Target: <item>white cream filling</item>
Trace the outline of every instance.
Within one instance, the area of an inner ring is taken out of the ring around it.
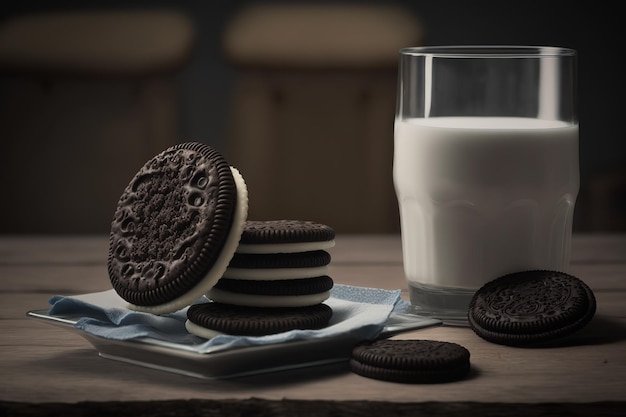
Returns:
[[[212,288],[223,275],[227,268],[238,246],[247,216],[248,212],[248,192],[246,184],[242,176],[236,168],[230,167],[234,178],[237,190],[237,198],[235,211],[232,225],[223,248],[213,266],[205,276],[205,277],[186,293],[177,298],[160,305],[148,306],[140,306],[129,304],[128,308],[135,311],[151,313],[157,315],[171,313],[179,310],[191,304],[206,293],[211,288]]]
[[[211,299],[215,302],[244,306],[259,307],[301,307],[319,304],[326,300],[330,297],[330,291],[313,294],[303,295],[262,295],[238,293],[213,288],[207,293],[207,297]]]
[[[328,266],[320,266],[322,267],[298,268],[227,268],[223,276],[225,278],[245,280],[278,280],[299,279],[319,277],[321,276],[328,275]]]
[[[281,243],[267,244],[240,244],[237,249],[237,253],[258,254],[289,253],[302,252],[328,249],[335,246],[335,239],[327,241],[311,242]]]
[[[224,334],[201,326],[194,323],[187,319],[185,323],[185,328],[191,333],[200,337],[208,339]]]

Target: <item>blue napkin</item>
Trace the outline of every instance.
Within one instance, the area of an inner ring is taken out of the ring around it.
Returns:
[[[74,326],[87,333],[107,339],[126,340],[146,338],[174,344],[177,348],[201,353],[205,353],[238,347],[279,343],[296,340],[342,336],[352,338],[356,341],[376,338],[389,323],[399,324],[402,329],[417,328],[440,324],[432,320],[421,320],[412,315],[409,321],[404,313],[409,307],[409,303],[400,298],[400,290],[387,290],[336,284],[331,291],[330,298],[325,301],[333,310],[333,317],[326,328],[315,330],[294,330],[277,334],[257,337],[220,335],[208,340],[189,334],[185,327],[187,307],[174,313],[159,316],[147,313],[133,311],[127,308],[127,302],[120,298],[114,290],[75,296],[54,296],[48,301],[51,305],[48,315],[80,317]],[[208,302],[204,297],[197,300],[196,303]]]

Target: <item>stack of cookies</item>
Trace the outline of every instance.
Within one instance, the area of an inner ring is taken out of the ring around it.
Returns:
[[[214,302],[191,306],[188,312],[187,328],[191,333],[208,338],[220,333],[253,335],[273,333],[298,328],[317,328],[325,326],[333,313],[330,307],[322,303],[329,297],[333,282],[327,270],[331,255],[325,250],[334,246],[335,230],[325,225],[308,221],[284,220],[267,221],[246,221],[239,245],[221,279],[208,292],[206,296]],[[229,312],[229,318],[218,317],[217,309],[221,312]],[[276,324],[275,330],[269,330],[269,322]],[[246,319],[238,320],[232,319],[243,315]],[[313,317],[314,324],[306,324]]]
[[[119,200],[112,222],[107,267],[112,286],[132,310],[160,315],[174,312],[189,306],[187,327],[192,333],[209,338],[218,333],[245,335],[262,335],[296,329],[314,329],[326,326],[332,315],[332,309],[323,303],[329,296],[334,281],[326,274],[331,255],[324,250],[334,246],[335,230],[325,225],[304,221],[247,221],[248,195],[246,183],[238,170],[234,168],[212,147],[198,142],[187,142],[170,147],[146,162],[129,183]],[[212,302],[193,305],[199,298],[206,295]]]
[[[112,220],[107,265],[110,281],[117,294],[126,301],[129,309],[158,315],[172,313],[187,308],[185,326],[190,333],[209,339],[221,334],[252,336],[268,335],[299,329],[319,329],[328,325],[333,315],[333,309],[326,303],[334,283],[327,270],[332,256],[326,251],[335,245],[335,231],[328,226],[310,221],[288,220],[248,221],[248,191],[243,176],[210,146],[196,142],[186,142],[170,147],[146,162],[131,180],[121,195]],[[392,345],[358,346],[353,353],[353,370],[361,375],[402,382],[419,382],[432,379],[433,360],[440,364],[439,352],[445,347],[451,356],[441,373],[434,374],[436,381],[455,379],[467,374],[469,354],[459,347],[427,342],[391,342]],[[391,347],[400,352],[383,355],[382,359],[371,360],[371,351],[387,350]],[[409,372],[398,370],[396,356],[403,358],[400,363],[415,362]],[[422,357],[435,351],[435,360]]]
[[[311,222],[287,220],[275,221],[247,221],[238,247],[224,275],[208,293],[208,297],[216,302],[255,307],[299,307],[319,304],[329,297],[333,282],[326,269],[332,257],[325,249],[334,246],[334,230],[327,226]]]

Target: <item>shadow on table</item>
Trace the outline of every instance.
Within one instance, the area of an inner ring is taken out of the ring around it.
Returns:
[[[601,345],[615,343],[621,341],[626,340],[626,324],[614,318],[596,315],[585,327],[571,335],[551,342],[534,344],[530,347],[537,348],[554,348],[575,346],[596,345]]]
[[[587,344],[604,344],[613,343],[626,340],[626,323],[623,322],[611,317],[596,315],[589,324],[578,333],[578,338],[582,340]]]
[[[299,368],[288,370],[272,372],[244,377],[217,379],[202,379],[154,369],[99,357],[96,349],[75,349],[59,353],[44,360],[36,359],[35,368],[39,369],[44,373],[52,373],[56,375],[73,375],[80,379],[98,378],[103,381],[107,380],[118,382],[122,379],[126,383],[140,383],[160,384],[165,387],[178,386],[188,389],[197,388],[202,391],[215,384],[223,392],[238,392],[244,389],[249,389],[252,395],[276,387],[331,378],[350,372],[348,361],[316,366]]]
[[[242,377],[218,379],[202,379],[156,370],[98,357],[96,350],[84,349],[59,353],[55,357],[39,361],[36,368],[56,374],[74,375],[79,379],[97,378],[102,381],[118,382],[122,379],[126,384],[135,382],[140,385],[147,382],[151,385],[159,384],[165,387],[177,386],[182,387],[187,391],[196,389],[200,392],[204,392],[213,385],[219,386],[219,390],[224,393],[235,393],[245,389],[252,396],[261,395],[268,390],[310,382],[334,378],[351,372],[348,361],[272,372]],[[480,377],[481,371],[473,365],[468,375],[462,380],[471,380]]]

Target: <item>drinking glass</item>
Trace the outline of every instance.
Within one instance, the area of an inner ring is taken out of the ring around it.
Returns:
[[[444,324],[467,325],[468,305],[475,291],[487,282],[506,274],[526,270],[541,269],[567,271],[569,263],[573,213],[579,185],[576,51],[567,48],[536,46],[468,46],[417,47],[401,49],[399,53],[399,71],[394,138],[393,178],[400,211],[403,263],[414,313],[442,319]]]

